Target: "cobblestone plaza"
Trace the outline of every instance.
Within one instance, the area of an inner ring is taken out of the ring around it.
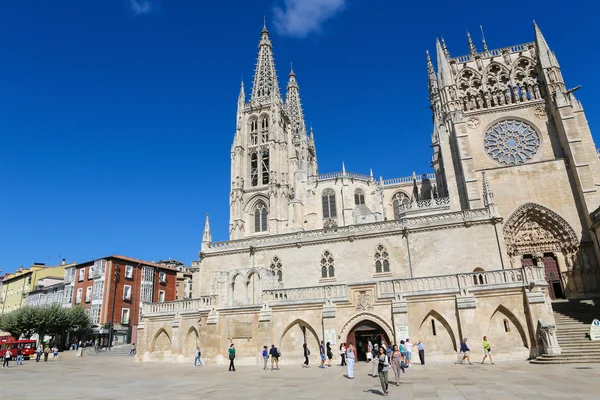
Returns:
[[[345,378],[346,368],[335,365],[324,370],[313,366],[307,370],[295,365],[282,366],[280,371],[263,371],[260,366],[239,366],[236,372],[227,372],[227,365],[210,365],[200,368],[185,364],[135,363],[128,357],[110,357],[102,356],[77,359],[69,353],[62,354],[59,362],[36,363],[29,361],[18,367],[12,363],[9,369],[0,370],[0,376],[3,382],[2,398],[11,399],[165,399],[332,399],[369,399],[382,397],[379,379],[370,377],[370,365],[363,362],[357,363],[354,381]],[[390,398],[408,400],[443,399],[492,399],[496,400],[537,399],[597,399],[600,386],[600,367],[594,364],[554,365],[534,365],[521,361],[503,362],[498,359],[495,365],[456,365],[452,363],[436,363],[412,366],[402,377],[400,386],[390,385]]]

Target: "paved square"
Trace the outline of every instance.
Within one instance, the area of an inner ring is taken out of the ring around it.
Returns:
[[[188,364],[140,364],[125,356],[99,356],[80,359],[73,357],[72,353],[65,353],[58,362],[37,363],[31,360],[18,367],[12,361],[10,369],[1,369],[2,398],[11,399],[238,399],[364,399],[382,398],[379,379],[367,376],[371,369],[366,363],[358,363],[355,372],[356,380],[345,379],[346,368],[335,366],[323,370],[313,366],[307,370],[295,365],[282,366],[280,371],[263,371],[260,366],[239,366],[237,372],[227,372],[227,365],[198,367],[194,368]],[[438,399],[507,399],[600,399],[600,365],[589,364],[549,365],[532,365],[525,362],[500,362],[495,365],[476,364],[472,366],[437,363],[424,366],[416,365],[403,374],[400,386],[390,385],[390,398],[413,400]]]

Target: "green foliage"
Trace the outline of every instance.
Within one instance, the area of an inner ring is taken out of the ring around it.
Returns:
[[[68,308],[64,308],[57,304],[46,307],[23,307],[12,312],[0,315],[0,331],[5,331],[10,333],[13,337],[17,338],[23,335],[29,338],[32,334],[37,333],[41,339],[46,335],[57,336],[65,334],[67,332],[80,332],[88,330],[91,326],[90,318],[82,307]]]

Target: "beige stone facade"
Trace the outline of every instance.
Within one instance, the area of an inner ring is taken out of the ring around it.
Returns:
[[[443,42],[437,42],[437,72],[428,56],[429,92],[434,116],[432,174],[414,174],[405,178],[386,179],[345,171],[319,175],[313,131],[306,131],[295,72],[291,71],[284,102],[279,91],[268,30],[263,29],[251,97],[247,102],[243,84],[238,99],[237,123],[231,155],[230,241],[212,242],[208,216],[193,280],[193,299],[144,306],[143,321],[138,333],[138,359],[145,361],[190,361],[197,345],[209,362],[224,363],[230,342],[236,345],[239,363],[259,363],[262,346],[275,344],[284,356],[282,361],[296,363],[302,359],[302,343],[307,343],[315,358],[322,339],[337,348],[341,342],[355,342],[362,353],[368,339],[391,344],[407,338],[424,341],[429,358],[454,360],[462,337],[470,337],[474,353],[483,353],[478,341],[487,334],[498,357],[525,359],[542,353],[559,354],[550,299],[562,297],[580,298],[598,295],[598,247],[590,213],[599,206],[600,164],[581,103],[565,87],[558,63],[538,27],[534,26],[535,42],[494,50],[477,51],[469,37],[470,54],[451,58]]]

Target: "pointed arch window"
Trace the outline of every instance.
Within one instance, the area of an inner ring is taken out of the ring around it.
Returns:
[[[322,198],[323,214],[323,218],[327,219],[328,218],[335,218],[337,217],[335,197],[335,192],[331,189],[327,189],[323,191]]]
[[[272,261],[270,267],[271,272],[273,275],[278,277],[278,281],[282,283],[282,264],[280,259],[276,256],[275,256]]]
[[[375,252],[374,256],[375,264],[375,273],[389,272],[390,270],[389,258],[389,254],[386,248],[382,245],[378,245]]]
[[[257,186],[258,184],[258,154],[255,152],[251,154],[250,162],[251,166],[251,186]]]
[[[394,219],[399,219],[400,217],[401,212],[410,204],[410,200],[406,194],[402,192],[397,192],[393,197],[392,203],[393,207],[394,215]]]
[[[269,122],[268,116],[264,116],[261,120],[261,140],[263,144],[268,142]]]
[[[355,190],[354,198],[355,196],[355,205],[364,205],[365,203],[365,198],[364,191],[361,189],[359,188]]]
[[[267,207],[265,203],[260,200],[256,205],[254,211],[254,218],[255,232],[263,232],[267,231],[268,211]]]
[[[321,278],[331,278],[335,277],[335,272],[334,259],[331,253],[326,250],[323,254],[321,258]]]
[[[268,184],[270,176],[269,165],[270,160],[269,159],[269,151],[267,150],[263,150],[262,153],[262,184]]]
[[[250,145],[257,145],[258,143],[258,122],[255,118],[250,121]]]

